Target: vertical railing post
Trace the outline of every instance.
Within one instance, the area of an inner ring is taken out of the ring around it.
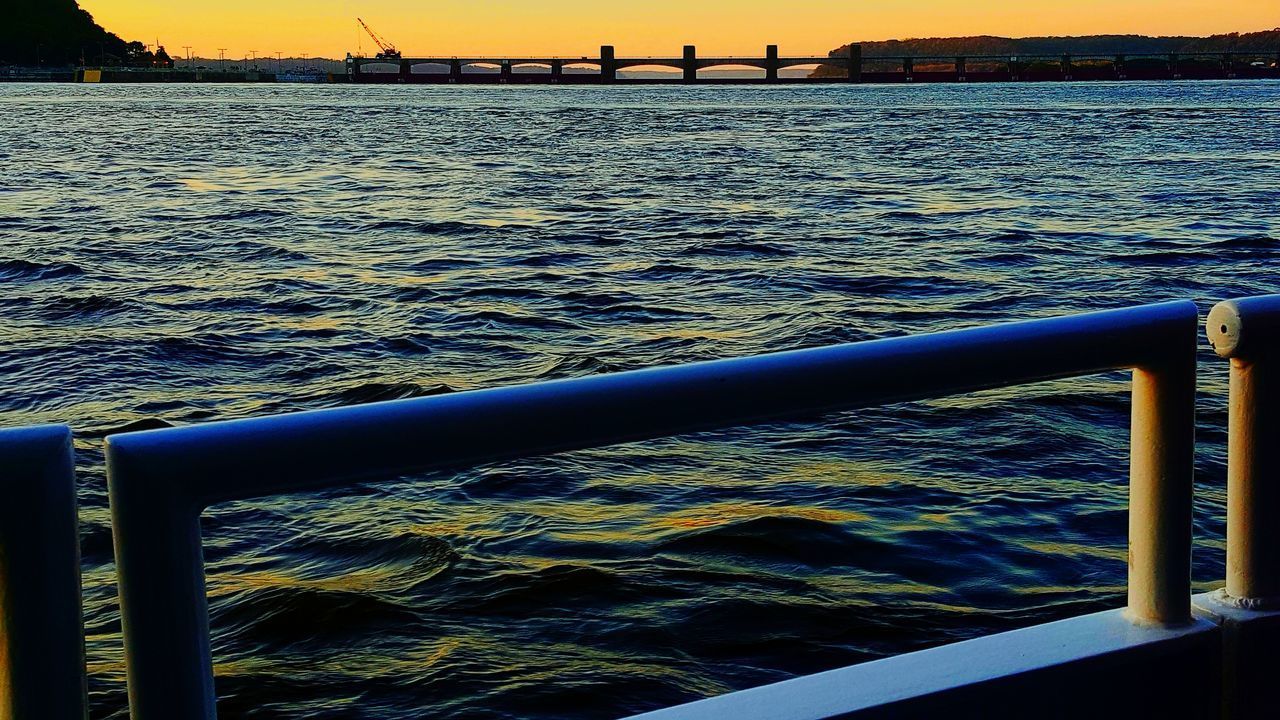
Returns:
[[[1228,433],[1227,507],[1227,544],[1226,593],[1232,598],[1262,603],[1268,598],[1280,600],[1280,370],[1276,356],[1280,354],[1280,296],[1262,296],[1218,303],[1207,318],[1207,334],[1217,354],[1230,360]]]
[[[0,717],[4,720],[84,720],[87,716],[77,505],[70,429],[59,425],[0,430]]]
[[[1190,621],[1191,557],[1195,418],[1195,352],[1197,332],[1196,319],[1191,316],[1184,339],[1173,338],[1165,359],[1159,364],[1133,370],[1131,424],[1128,591],[1127,611],[1131,619],[1142,624],[1178,624]]]
[[[1217,304],[1208,315],[1205,331],[1217,354],[1230,360],[1228,425],[1226,585],[1222,590],[1195,596],[1196,610],[1222,627],[1223,720],[1240,720],[1272,716],[1280,705],[1280,689],[1275,682],[1275,649],[1280,643],[1280,370],[1280,296],[1272,295],[1231,300]]]
[[[182,499],[171,478],[155,477],[149,468],[132,464],[128,455],[113,447],[110,436],[107,441],[107,465],[129,697],[132,720],[214,720],[216,712],[199,516],[201,509]]]

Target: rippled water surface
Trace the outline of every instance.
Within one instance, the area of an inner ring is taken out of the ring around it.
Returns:
[[[1200,301],[1275,290],[1280,243],[1280,84],[1202,83],[886,87],[560,87],[0,86],[0,423],[70,422],[78,434],[93,715],[122,718],[126,702],[101,451],[106,432],[400,398],[1187,297]],[[1128,377],[1116,374],[817,418],[812,422],[708,433],[324,492],[220,505],[203,516],[220,713],[226,718],[605,718],[1123,602]],[[1204,356],[1195,575],[1200,588],[1222,577],[1224,366]]]

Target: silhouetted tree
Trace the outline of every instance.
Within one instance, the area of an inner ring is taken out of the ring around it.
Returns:
[[[76,0],[8,0],[0,11],[0,65],[27,65],[68,66],[83,62],[112,64],[127,61],[134,46],[144,55],[151,55],[141,43],[128,43],[96,24],[89,13],[78,7]]]

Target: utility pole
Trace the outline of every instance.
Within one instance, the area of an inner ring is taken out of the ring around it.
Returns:
[[[191,46],[183,46],[186,52],[186,56],[188,61],[188,70],[194,70],[191,55]]]
[[[256,60],[256,50],[249,50],[249,55],[253,62],[253,69],[255,70],[257,69]]]
[[[221,68],[221,72],[225,73],[225,48],[220,48],[219,51],[220,62]]]
[[[282,73],[282,61],[281,57],[282,53],[280,51],[276,51],[277,61],[277,74]]]

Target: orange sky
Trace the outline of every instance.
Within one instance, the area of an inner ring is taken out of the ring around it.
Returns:
[[[696,44],[701,55],[760,55],[765,44],[777,43],[783,56],[825,52],[850,40],[985,34],[1010,36],[1133,33],[1161,35],[1256,31],[1280,26],[1280,3],[1276,0],[1060,0],[1053,2],[1018,0],[883,0],[867,3],[833,0],[652,0],[642,3],[610,3],[593,0],[381,0],[367,3],[348,0],[225,0],[186,2],[170,0],[79,0],[101,25],[127,39],[153,42],[157,38],[176,56],[188,44],[194,54],[214,58],[225,47],[229,58],[246,56],[253,49],[261,57],[275,54],[341,57],[361,43],[367,55],[376,49],[368,38],[358,34],[357,14],[409,55],[596,55],[600,44],[615,44],[619,56],[678,55],[683,44]]]

